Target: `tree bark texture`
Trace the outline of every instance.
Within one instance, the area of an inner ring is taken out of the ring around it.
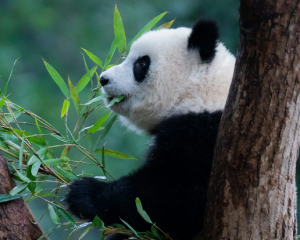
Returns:
[[[40,228],[38,224],[31,223],[36,221],[30,210],[27,205],[22,198],[8,202],[0,203],[0,240],[35,240],[39,238],[43,233],[42,229]],[[8,194],[15,185],[15,181],[11,178],[9,170],[6,163],[0,152],[0,194]]]
[[[204,234],[205,239],[216,240],[253,240],[296,239],[296,219],[295,172],[300,140],[300,71],[300,5],[299,0],[241,0],[240,11],[240,45],[237,55],[237,60],[232,84],[220,125],[216,147],[210,185],[209,185]]]

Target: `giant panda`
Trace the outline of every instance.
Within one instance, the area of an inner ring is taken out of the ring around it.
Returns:
[[[112,106],[111,109],[120,115],[122,122],[135,130],[145,132],[151,135],[151,142],[143,165],[135,171],[115,181],[109,182],[101,182],[91,177],[74,181],[70,186],[70,190],[66,197],[66,201],[71,212],[78,217],[91,220],[97,215],[108,225],[120,222],[120,218],[127,222],[136,230],[145,231],[150,228],[150,224],[143,220],[137,211],[135,201],[137,197],[141,200],[144,209],[150,217],[163,231],[168,232],[175,239],[190,239],[198,233],[203,230],[203,225],[207,190],[209,182],[214,149],[219,123],[228,93],[233,73],[236,58],[218,40],[218,28],[215,22],[207,19],[197,21],[193,28],[162,29],[147,32],[134,42],[127,57],[122,63],[103,72],[100,77],[103,93],[108,94],[107,104],[113,97],[126,96],[122,101]]]

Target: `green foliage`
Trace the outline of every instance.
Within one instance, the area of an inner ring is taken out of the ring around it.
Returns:
[[[99,76],[101,72],[118,63],[128,52],[133,41],[146,32],[153,28],[156,24],[167,12],[161,14],[150,21],[127,46],[126,39],[122,18],[115,5],[114,18],[114,39],[104,63],[97,56],[83,48],[83,52],[97,65],[89,69],[83,54],[83,59],[86,72],[75,86],[68,76],[67,83],[52,65],[43,60],[46,70],[64,95],[63,103],[57,103],[62,107],[59,118],[64,118],[63,126],[65,130],[64,134],[43,118],[26,109],[21,107],[9,100],[7,90],[13,71],[13,69],[4,87],[4,92],[0,91],[0,148],[12,172],[12,176],[18,181],[18,185],[7,194],[0,194],[0,203],[24,197],[28,203],[38,198],[44,201],[47,206],[45,212],[49,212],[50,217],[55,225],[46,232],[40,239],[51,234],[58,228],[65,226],[72,226],[68,238],[78,229],[85,228],[79,239],[83,238],[95,227],[102,231],[102,239],[108,234],[120,232],[126,234],[130,237],[134,236],[141,239],[171,239],[166,234],[162,238],[158,232],[159,228],[153,223],[143,208],[140,199],[136,199],[137,210],[146,221],[152,224],[152,230],[145,233],[136,231],[126,222],[122,220],[128,229],[123,226],[105,226],[102,220],[97,216],[92,223],[75,222],[73,218],[67,213],[63,205],[57,200],[60,196],[60,191],[74,180],[78,179],[82,176],[91,176],[91,173],[76,173],[77,166],[84,164],[102,168],[104,175],[99,178],[115,180],[113,176],[105,167],[105,156],[123,159],[137,159],[115,150],[105,148],[103,140],[109,132],[117,117],[109,111],[91,126],[85,126],[89,116],[106,105],[102,102],[109,97],[101,93],[100,88]],[[75,109],[78,119],[73,129],[68,122],[69,110],[72,115]],[[90,82],[91,87],[88,99],[78,96]],[[113,64],[109,64],[117,47],[121,54],[120,58]],[[108,107],[119,103],[125,96],[121,96],[109,102]],[[71,149],[76,152],[76,159],[68,155]],[[161,25],[161,27],[170,27],[173,21]],[[96,142],[90,137],[97,134]],[[70,97],[74,106],[70,108]],[[95,82],[97,87],[92,88]]]

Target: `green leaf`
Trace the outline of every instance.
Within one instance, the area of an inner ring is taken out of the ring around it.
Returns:
[[[21,184],[15,187],[10,191],[10,195],[14,196],[15,195],[18,193],[22,192],[23,190],[27,188],[28,184],[29,183],[21,183]]]
[[[139,213],[143,218],[146,222],[153,224],[153,223],[148,215],[143,209],[142,204],[139,198],[135,198],[137,199],[135,201],[137,209]]]
[[[0,102],[0,109],[2,107],[7,99],[7,97],[3,98],[2,99],[0,98],[1,99]]]
[[[46,141],[43,136],[31,136],[34,135],[30,133],[25,131],[22,131],[18,129],[14,129],[14,130],[18,135],[23,136],[23,134],[24,134],[29,142],[37,144],[37,145],[46,146]]]
[[[6,118],[9,123],[12,122],[19,117],[22,113],[22,111],[20,110],[15,111],[13,113],[14,117],[10,114],[6,115]]]
[[[44,159],[45,153],[46,155],[47,148],[42,148],[37,151],[38,156],[42,159]],[[27,165],[31,165],[39,161],[41,161],[34,155],[32,155],[32,156],[29,160],[27,164]]]
[[[74,141],[67,138],[63,136],[60,136],[55,134],[51,135],[53,134],[50,135],[61,141],[69,144],[76,144],[76,142],[74,142]]]
[[[129,224],[120,218],[121,221],[133,232],[138,239],[141,239],[141,237],[137,232],[137,231],[132,228]]]
[[[80,80],[75,87],[75,89],[78,95],[83,89],[84,89],[91,79],[95,73],[95,72],[97,68],[97,66],[96,66],[90,70],[89,71],[89,72],[84,75]]]
[[[55,172],[62,176],[68,183],[72,181],[73,180],[79,179],[75,174],[65,169],[64,169],[58,165],[53,165],[53,170],[54,168]]]
[[[45,66],[53,80],[54,80],[59,87],[61,91],[62,91],[66,98],[68,98],[68,95],[69,91],[67,86],[63,79],[57,71],[48,63],[43,59]]]
[[[102,220],[97,216],[93,219],[92,224],[92,226],[95,226],[99,228],[103,228],[104,226],[104,224]]]
[[[70,80],[70,78],[68,78],[69,88],[70,88],[71,96],[72,99],[77,113],[80,114],[80,111],[81,109],[79,97],[75,89]]]
[[[85,230],[80,236],[78,240],[81,240],[93,227],[94,226],[90,226],[85,229]]]
[[[12,75],[14,67],[19,58],[17,58],[14,63],[9,77],[4,89],[4,94],[5,96],[8,88],[8,85]]]
[[[15,199],[21,198],[22,196],[23,195],[17,194],[13,196],[9,194],[0,194],[0,203],[5,202],[11,201]]]
[[[14,135],[13,134],[11,131],[5,130],[0,130],[0,140],[5,141],[14,141],[19,139]]]
[[[169,29],[172,25],[174,23],[175,19],[171,21],[163,24],[156,29]]]
[[[110,68],[114,66],[114,64],[109,64],[111,65],[107,65],[104,70],[108,70]]]
[[[32,181],[30,179],[26,177],[22,174],[13,166],[14,169],[20,179],[24,182],[30,183]]]
[[[48,165],[53,165],[57,164],[66,163],[70,161],[70,159],[66,157],[62,157],[64,158],[50,159],[44,160],[44,162]]]
[[[32,165],[31,172],[33,176],[36,176],[39,169],[41,165],[41,161],[39,159],[38,162],[36,162]]]
[[[123,98],[124,99],[125,96],[120,96],[116,98],[112,98],[114,99],[107,105],[107,108],[109,108],[116,103],[120,102]]]
[[[97,131],[109,117],[110,116],[112,112],[111,112],[107,114],[98,120],[88,131],[89,133],[93,133]]]
[[[106,169],[105,171],[106,168],[105,166],[106,164],[105,160],[105,156],[104,152],[105,154],[105,149],[103,145],[102,150],[102,162],[103,168],[102,169],[105,177],[107,177],[106,173]]]
[[[133,159],[137,160],[137,159],[128,155],[126,155],[122,153],[112,150],[108,149],[104,149],[104,154],[112,157],[124,159]],[[102,149],[98,149],[94,151],[96,152],[94,153],[97,153],[102,154],[103,150]]]
[[[153,234],[157,239],[161,240],[161,237],[159,233],[155,223],[151,226],[151,230]]]
[[[123,24],[121,16],[117,8],[117,5],[115,5],[114,18],[114,30],[116,42],[116,44],[118,47],[119,52],[122,53],[126,45],[126,38]]]
[[[105,128],[102,133],[98,141],[100,142],[108,133],[113,124],[117,118],[117,115],[115,115],[115,116],[111,118],[105,127]]]
[[[23,155],[24,141],[25,135],[23,135],[20,149],[19,158],[19,165],[20,173],[23,174],[23,164],[22,166],[23,162]]]
[[[52,205],[48,203],[48,208],[50,215],[50,216],[52,220],[55,224],[59,224],[61,223],[60,220],[59,216],[57,215],[55,211],[53,206]]]
[[[115,37],[112,43],[108,54],[105,61],[104,66],[106,67],[110,62],[114,54],[117,47],[117,41]]]
[[[27,165],[26,172],[27,179],[28,177],[31,181],[35,181],[36,180],[36,176],[33,176],[32,173],[32,168],[34,164],[32,165]],[[30,192],[34,192],[36,190],[37,184],[36,182],[31,182],[28,186],[28,188]]]
[[[42,134],[42,132],[38,122],[36,118],[35,119],[36,124],[39,134]]]
[[[70,223],[72,227],[76,227],[76,224],[73,218],[64,210],[58,207],[54,206],[55,210]],[[56,203],[57,205],[57,202],[53,202]]]
[[[103,94],[103,95],[96,97],[92,99],[88,102],[85,104],[81,104],[84,105],[89,105],[95,102],[103,100],[109,97],[109,95]]]
[[[67,99],[65,99],[63,105],[62,109],[61,110],[61,118],[66,114],[69,109],[70,105],[70,101]]]
[[[0,147],[4,149],[8,149],[8,148],[0,139]]]
[[[87,50],[83,48],[82,48],[91,60],[96,63],[96,64],[102,68],[103,68],[103,62],[96,56]]]
[[[152,29],[157,22],[168,12],[164,12],[153,19],[148,23],[146,25],[132,40],[127,46],[125,50],[125,54],[126,56],[129,52],[131,46],[133,42],[137,40],[140,36]]]

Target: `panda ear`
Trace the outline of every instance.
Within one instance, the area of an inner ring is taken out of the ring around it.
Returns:
[[[192,29],[192,31],[188,39],[188,50],[198,48],[200,55],[201,59],[205,62],[209,62],[214,58],[216,50],[217,42],[217,41],[219,37],[219,33],[217,24],[214,21],[206,19],[201,19],[196,23]]]

